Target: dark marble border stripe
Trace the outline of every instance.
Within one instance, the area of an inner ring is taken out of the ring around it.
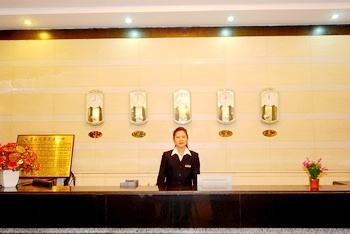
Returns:
[[[178,27],[174,28],[117,28],[95,29],[59,29],[37,30],[0,30],[0,40],[34,40],[43,39],[41,34],[46,33],[46,39],[87,39],[110,38],[155,38],[178,37],[213,37],[228,36],[232,37],[237,36],[292,36],[315,35],[350,35],[350,24],[344,25],[320,25],[298,26],[255,26],[233,27],[186,27],[182,28]],[[225,35],[221,34],[225,31]]]
[[[183,234],[231,234],[259,234],[263,233],[268,234],[291,234],[295,233],[310,234],[348,234],[350,230],[340,228],[336,229],[326,228],[263,228],[141,228],[75,228],[29,228],[25,229],[19,228],[18,229],[12,228],[6,229],[0,229],[0,233],[46,233],[44,234],[53,233],[65,233],[63,234],[72,233],[108,233],[137,234],[145,233],[148,234],[155,234],[159,233],[163,234],[167,233],[172,234],[178,233]]]

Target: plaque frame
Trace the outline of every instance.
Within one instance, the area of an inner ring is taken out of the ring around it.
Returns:
[[[25,175],[21,173],[19,178],[36,178],[40,177],[49,178],[61,178],[70,177],[71,173],[72,159],[73,155],[74,143],[75,135],[71,134],[44,134],[40,135],[17,135],[17,144],[23,146],[28,146],[34,150],[38,156],[38,160],[41,165],[41,169],[38,171],[32,174]]]

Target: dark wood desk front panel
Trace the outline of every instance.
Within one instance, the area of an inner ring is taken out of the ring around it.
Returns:
[[[245,194],[241,196],[241,217],[242,227],[252,227],[283,228],[292,227],[305,228],[346,227],[350,227],[350,221],[347,215],[344,215],[350,207],[350,194],[340,193],[307,193],[301,194],[279,193],[273,194]]]
[[[3,212],[0,215],[0,227],[31,227],[35,228],[44,227],[104,227],[105,211],[105,195],[95,195],[55,194],[0,194],[0,206]]]
[[[321,186],[320,191],[309,191],[308,186],[239,186],[233,187],[232,191],[199,191],[161,192],[155,187],[140,187],[136,189],[121,189],[117,187],[55,187],[51,189],[34,187],[20,187],[14,191],[7,191],[0,188],[0,205],[3,211],[0,216],[0,227],[82,227],[145,228],[162,227],[166,228],[179,227],[207,228],[290,227],[307,227],[350,228],[350,221],[344,213],[350,209],[350,186],[344,185]]]
[[[107,226],[112,227],[164,227],[168,228],[175,227],[200,227],[204,228],[217,227],[240,227],[240,207],[238,194],[214,194],[210,195],[202,194],[190,194],[155,195],[151,196],[127,195],[129,196],[117,195],[107,195],[107,202],[108,206],[107,213]]]

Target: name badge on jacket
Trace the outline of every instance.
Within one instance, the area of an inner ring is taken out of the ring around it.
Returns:
[[[185,164],[185,168],[191,168],[191,165],[187,164]]]

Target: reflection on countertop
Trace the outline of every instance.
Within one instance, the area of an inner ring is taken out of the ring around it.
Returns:
[[[0,193],[109,193],[136,194],[140,193],[149,194],[194,194],[231,193],[259,193],[263,192],[270,193],[296,193],[317,192],[321,193],[344,192],[350,192],[350,185],[338,182],[332,185],[321,185],[319,191],[310,191],[309,185],[233,185],[231,189],[219,189],[211,188],[207,190],[203,189],[200,191],[159,191],[157,186],[139,186],[135,188],[120,188],[120,186],[53,186],[50,188],[39,186],[28,185],[24,186],[19,186],[12,188],[4,188],[0,187]]]

